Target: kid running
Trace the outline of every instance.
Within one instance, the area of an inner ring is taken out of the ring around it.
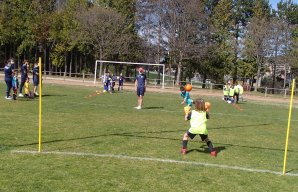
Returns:
[[[196,135],[200,136],[202,141],[206,142],[207,145],[209,149],[211,156],[216,157],[217,153],[217,151],[215,150],[211,141],[208,137],[208,133],[206,125],[207,119],[209,119],[209,114],[206,110],[205,105],[205,103],[203,99],[198,99],[194,101],[195,109],[196,110],[192,110],[187,117],[188,120],[190,120],[190,124],[191,126],[188,130],[183,136],[182,146],[181,151],[182,155],[187,153],[187,149],[188,139],[193,139]]]

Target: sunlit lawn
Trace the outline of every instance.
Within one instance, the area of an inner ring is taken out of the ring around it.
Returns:
[[[261,173],[254,171],[249,172],[239,169],[262,170],[282,172],[288,113],[288,106],[267,102],[263,103],[251,101],[239,103],[238,108],[224,102],[219,98],[200,96],[212,103],[211,118],[208,122],[209,135],[219,152],[217,158],[212,158],[207,151],[207,146],[196,138],[189,143],[189,153],[183,156],[179,153],[182,135],[189,128],[189,122],[185,122],[183,116],[183,108],[178,90],[176,94],[147,92],[144,99],[144,107],[141,111],[134,109],[138,101],[134,92],[127,91],[111,94],[100,94],[92,97],[84,98],[90,94],[95,92],[95,88],[87,87],[54,85],[46,84],[43,90],[44,94],[43,101],[42,152],[66,152],[61,154],[40,154],[16,153],[15,150],[38,151],[38,99],[31,100],[22,98],[15,101],[4,100],[5,87],[2,80],[0,88],[4,97],[0,101],[1,114],[0,137],[0,191],[298,191],[297,176],[283,176],[271,173]],[[298,175],[298,150],[297,109],[294,107],[289,143],[289,149],[287,159],[287,172]],[[227,166],[226,168],[180,163],[184,161]],[[171,164],[170,160],[177,161]],[[99,154],[108,156],[95,156]],[[72,156],[69,152],[75,152]],[[141,158],[152,158],[148,160]]]

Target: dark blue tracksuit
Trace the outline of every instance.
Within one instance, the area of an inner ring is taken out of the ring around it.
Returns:
[[[23,64],[21,68],[21,80],[19,93],[22,93],[22,91],[24,84],[25,83],[28,76],[27,69],[28,71],[27,66],[26,64]]]
[[[6,91],[6,97],[9,97],[10,95],[10,91],[12,87],[12,74],[13,72],[11,67],[6,65],[4,68],[5,80],[7,88]]]

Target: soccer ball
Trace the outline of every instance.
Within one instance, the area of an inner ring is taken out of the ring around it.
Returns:
[[[209,102],[205,102],[205,108],[206,110],[210,110],[211,106],[211,103]]]
[[[192,90],[192,85],[188,84],[186,85],[185,86],[185,90],[189,92],[190,91]]]

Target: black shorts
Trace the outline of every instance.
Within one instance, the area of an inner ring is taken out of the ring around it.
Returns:
[[[38,86],[39,84],[39,78],[33,78],[33,82],[34,86]]]
[[[203,141],[208,138],[208,135],[203,134],[199,134],[199,136],[200,136],[202,141]],[[187,135],[192,139],[198,134],[193,134],[188,131],[187,130]]]
[[[140,96],[144,96],[145,92],[145,87],[137,87],[137,95]]]

